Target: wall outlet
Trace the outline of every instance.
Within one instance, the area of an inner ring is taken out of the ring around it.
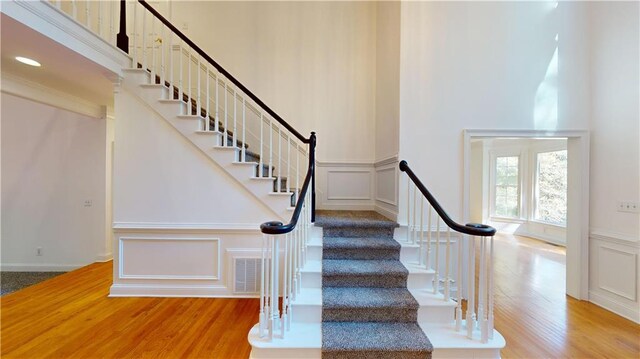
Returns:
[[[617,207],[619,212],[636,213],[640,213],[640,206],[638,202],[631,202],[621,201],[623,202],[618,202],[618,203]]]
[[[84,207],[92,207],[92,200],[85,200],[84,203]]]
[[[42,256],[43,254],[42,247],[37,247],[36,250],[36,255],[38,256]]]

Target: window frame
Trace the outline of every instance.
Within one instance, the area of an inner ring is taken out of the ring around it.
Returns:
[[[567,188],[568,186],[568,171],[569,155],[568,148],[563,146],[554,146],[532,151],[533,170],[531,188],[532,192],[531,205],[531,212],[529,220],[531,222],[562,228],[566,228],[567,218],[565,218],[565,223],[556,223],[537,218],[537,213],[539,190],[538,180],[539,172],[539,162],[538,157],[540,154],[564,151],[567,151]],[[568,206],[568,197],[566,200]]]
[[[525,220],[525,216],[523,202],[523,195],[524,175],[523,170],[526,159],[525,156],[520,149],[502,149],[500,150],[490,150],[490,157],[489,190],[489,216],[492,221],[497,221],[523,223]],[[517,215],[513,217],[508,216],[498,215],[495,212],[496,208],[497,162],[498,157],[518,157],[517,193]]]

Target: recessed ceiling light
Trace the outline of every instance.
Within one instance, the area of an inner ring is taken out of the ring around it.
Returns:
[[[41,65],[40,63],[34,60],[29,58],[23,57],[17,56],[19,57],[15,57],[16,60],[27,65],[33,66],[36,67],[40,67]]]

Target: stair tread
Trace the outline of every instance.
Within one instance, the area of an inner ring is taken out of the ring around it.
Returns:
[[[365,275],[388,276],[392,275],[401,276],[407,276],[409,272],[399,260],[355,260],[333,259],[325,259],[322,261],[323,275],[328,276],[348,276]]]
[[[375,351],[387,352],[402,351],[431,353],[434,347],[417,323],[369,322],[324,322],[322,325],[322,347],[324,352]]]
[[[315,225],[325,228],[342,227],[351,227],[360,228],[364,227],[381,228],[395,228],[399,226],[396,222],[392,221],[377,213],[372,211],[345,211],[319,210],[316,213],[316,220]]]
[[[359,238],[337,237],[329,237],[324,239],[323,246],[326,249],[394,249],[401,250],[401,244],[391,238]]]
[[[406,308],[417,309],[420,305],[410,292],[405,288],[381,288],[359,287],[325,287],[322,293],[323,307],[328,308]]]

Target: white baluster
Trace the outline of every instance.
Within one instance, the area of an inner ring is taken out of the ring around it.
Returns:
[[[246,107],[245,98],[243,95],[242,102],[242,143],[243,143],[241,152],[242,156],[242,162],[246,162]]]
[[[424,229],[423,225],[424,209],[424,200],[422,196],[420,196],[420,222],[419,226],[420,230],[420,240],[418,260],[420,266],[422,266],[424,262],[423,258],[424,256],[423,250],[424,242]]]
[[[268,301],[266,314],[267,318],[268,337],[270,341],[273,336],[273,330],[274,330],[272,321],[274,308],[272,295],[273,293],[273,283],[272,279],[273,273],[273,252],[274,240],[273,236],[268,235],[267,239],[268,243],[268,261],[267,272],[265,276],[266,281],[267,297]]]
[[[271,117],[269,117],[269,166],[268,168],[269,178],[273,178],[273,130],[273,126]]]
[[[279,241],[278,236],[273,236],[272,239],[273,244],[272,251],[272,272],[271,277],[272,283],[272,325],[274,332],[278,329],[279,320],[280,316],[279,299]]]
[[[102,8],[102,1],[98,1],[97,3],[98,5],[97,10],[98,34],[101,38],[103,35],[103,22],[102,15],[103,17]]]
[[[219,74],[218,72],[215,76],[215,102],[214,107],[215,113],[214,124],[214,128],[216,132],[219,132]]]
[[[408,244],[410,242],[411,236],[411,232],[410,234],[411,228],[411,221],[410,223],[411,213],[410,208],[411,200],[410,202],[411,196],[411,182],[412,184],[410,177],[407,176],[407,237],[406,239]]]
[[[151,69],[150,67],[151,73],[151,80],[153,84],[157,84],[156,77],[157,73],[156,58],[156,47],[157,37],[155,32],[155,28],[156,20],[155,16],[151,16],[151,40],[152,38],[151,47]]]
[[[76,0],[72,0],[72,15],[75,20],[78,20],[77,13],[77,2]]]
[[[183,41],[184,40],[180,39],[179,50],[179,80],[178,93],[178,97],[179,101],[183,101],[183,70]]]
[[[469,236],[468,270],[468,287],[467,310],[466,319],[467,337],[471,340],[473,337],[473,332],[475,325],[475,317],[476,319],[475,310],[475,236]]]
[[[227,83],[225,80],[224,85],[224,127],[223,146],[228,146],[228,92]]]
[[[486,237],[481,237],[480,262],[480,269],[479,298],[478,307],[479,305],[478,314],[478,323],[481,334],[481,342],[486,343],[488,339],[487,329],[486,308],[487,282],[486,255]]]
[[[61,0],[56,0],[55,3],[57,8],[60,9],[61,9]]]
[[[300,188],[299,181],[300,169],[299,165],[300,153],[300,149],[298,145],[296,143],[296,186],[295,188],[297,193],[296,194],[296,205],[298,200],[300,200],[299,195],[300,197]]]
[[[90,29],[91,31],[91,26],[90,7],[90,2],[88,1],[86,2],[85,3],[85,21],[86,27]]]
[[[143,70],[147,70],[148,69],[147,64],[147,54],[146,39],[147,35],[145,31],[146,31],[146,12],[144,9],[142,12],[142,28],[140,32],[142,37],[142,66]]]
[[[259,142],[260,146],[259,151],[259,157],[258,176],[260,178],[264,177],[263,160],[263,128],[264,120],[262,112],[261,111],[259,120],[260,122],[260,138]]]
[[[444,297],[444,301],[450,301],[450,258],[451,236],[450,229],[451,228],[447,227],[446,249],[445,256],[445,268]]]
[[[211,101],[210,96],[210,74],[209,67],[205,65],[207,74],[206,77],[206,112],[205,119],[206,127],[206,131],[210,131],[210,117],[211,119],[210,104]]]
[[[113,44],[114,43],[116,43],[114,31],[114,7],[116,3],[117,2],[111,1],[108,2],[109,14],[109,42]]]
[[[168,46],[169,50],[169,80],[170,98],[174,100],[174,90],[176,86],[175,87],[174,78],[174,71],[173,60],[174,56],[173,51],[173,36],[172,32],[169,32],[169,42]]]
[[[281,165],[282,159],[282,135],[281,128],[282,127],[278,126],[278,169],[277,192],[281,192],[282,178],[282,163]]]
[[[439,276],[440,272],[439,267],[439,258],[440,250],[439,252],[440,242],[440,218],[438,213],[436,216],[436,233],[435,256],[435,266],[434,270],[435,270],[434,276],[433,287],[433,294],[437,294],[439,290]]]
[[[164,26],[161,22],[160,26],[161,32],[159,39],[160,54],[161,62],[160,67],[161,65],[161,69],[159,73],[160,79],[159,78],[161,86],[165,86],[165,81],[167,77],[166,75],[165,56],[165,43]]]
[[[431,204],[429,204],[428,211],[428,230],[427,235],[428,237],[427,242],[426,263],[426,268],[429,269],[431,268],[431,253],[432,231],[432,208]]]
[[[282,308],[283,306],[281,321],[281,335],[284,339],[284,334],[287,322],[288,322],[288,268],[288,234],[279,237],[284,239],[284,243],[283,245],[284,249],[283,256],[284,254],[283,267],[283,272],[282,283],[283,287],[282,296]]]
[[[137,24],[138,26],[137,17],[137,8],[136,3],[133,3],[133,21],[131,37],[132,37],[133,49],[133,67],[137,69],[138,67],[138,53],[137,44],[139,36],[138,35]]]
[[[201,67],[200,56],[197,56],[197,62],[196,60],[197,70],[197,81],[196,86],[197,84],[196,101],[196,115],[198,116],[202,116],[201,91],[202,93],[201,82],[201,74],[202,70]],[[205,119],[203,127],[205,131],[208,131],[208,127],[206,119]]]
[[[234,86],[233,95],[233,128],[232,143],[233,147],[237,147],[238,146],[237,139],[237,88],[238,87]]]
[[[265,290],[265,270],[266,256],[265,254],[267,242],[266,239],[267,235],[263,234],[262,239],[261,257],[260,272],[260,302],[259,325],[259,335],[261,338],[264,337],[265,324],[266,322],[264,315],[265,315],[265,305],[266,307],[265,298],[266,295]]]
[[[413,197],[413,221],[412,219],[414,229],[412,235],[412,243],[415,244],[417,240],[417,231],[416,224],[417,226],[416,216],[417,212],[416,207],[417,198],[418,194],[418,190],[417,186],[414,186]]]
[[[189,115],[193,115],[193,109],[192,102],[193,96],[192,77],[191,66],[192,68],[192,63],[191,46],[187,47],[188,67],[187,75],[188,79],[187,78],[188,83],[187,90],[188,90],[187,95],[187,105],[188,113]]]
[[[494,239],[493,235],[490,239],[489,261],[488,270],[489,279],[488,288],[488,335],[489,339],[493,339],[494,325],[494,303],[493,299],[494,293]]]
[[[462,323],[462,269],[463,253],[462,238],[462,234],[459,234],[458,239],[456,240],[458,256],[457,257],[457,270],[456,289],[457,293],[456,316],[456,331],[460,331]]]

